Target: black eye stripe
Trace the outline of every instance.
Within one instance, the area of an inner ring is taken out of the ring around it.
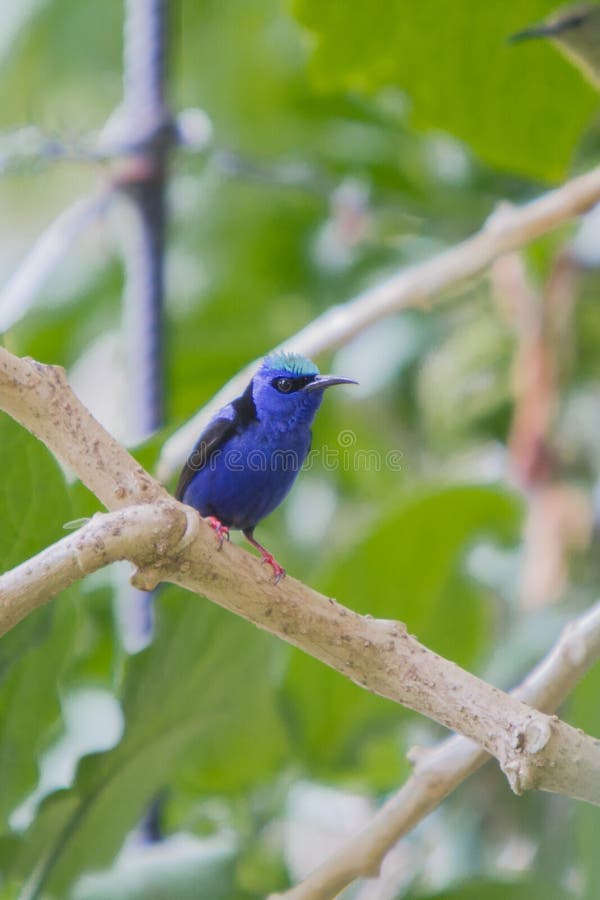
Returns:
[[[280,376],[273,379],[271,383],[274,388],[279,392],[285,394],[289,394],[298,391],[314,380],[314,376]]]

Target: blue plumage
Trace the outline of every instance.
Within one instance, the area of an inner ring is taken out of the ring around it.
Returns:
[[[287,495],[310,450],[312,421],[322,401],[324,389],[335,384],[355,383],[350,379],[333,376],[321,376],[317,367],[309,360],[295,354],[275,353],[265,359],[242,395],[217,413],[198,440],[183,469],[176,492],[177,497],[199,511],[200,515],[207,518],[219,537],[220,543],[229,536],[229,528],[240,529],[249,541],[260,550],[263,560],[271,565],[277,580],[285,573],[269,552],[254,539],[253,532],[257,523],[275,509]]]

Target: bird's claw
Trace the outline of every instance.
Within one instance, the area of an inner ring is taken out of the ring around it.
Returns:
[[[253,529],[246,529],[243,533],[248,542],[258,550],[261,556],[261,562],[269,564],[273,570],[274,576],[274,583],[277,584],[285,576],[286,572],[284,568],[276,561],[271,553],[253,537]]]
[[[278,584],[281,579],[285,577],[286,571],[274,558],[270,553],[267,552],[262,554],[261,563],[270,565],[274,574],[274,581],[275,585]]]
[[[218,549],[221,549],[225,540],[230,542],[230,536],[229,527],[224,525],[214,516],[210,516],[205,519],[209,525],[215,532],[218,543]]]

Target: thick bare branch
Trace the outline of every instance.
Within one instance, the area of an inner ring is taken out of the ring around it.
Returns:
[[[0,346],[0,408],[8,413],[48,446],[58,459],[76,473],[85,485],[110,509],[167,498],[168,494],[95,419],[69,388],[63,368],[44,365],[30,359],[16,357]]]
[[[290,578],[276,586],[254,557],[236,547],[226,546],[217,553],[211,529],[165,494],[162,488],[103,430],[72,393],[61,370],[17,358],[0,349],[0,406],[30,427],[112,508],[122,507],[128,495],[131,502],[162,499],[164,508],[172,507],[173,529],[182,528],[181,514],[187,515],[188,526],[178,547],[166,546],[152,563],[122,536],[124,551],[115,535],[111,553],[102,548],[106,561],[127,555],[138,567],[135,586],[151,591],[161,580],[174,582],[206,597],[311,654],[366,689],[407,706],[472,739],[497,758],[515,792],[539,787],[600,804],[600,743],[552,717],[536,711],[491,686],[424,647],[400,623],[361,616]],[[61,547],[73,554],[72,536],[57,544],[54,556],[29,561],[46,580],[55,566],[59,586],[76,571],[62,562]],[[29,594],[32,608],[40,603],[40,586],[32,579],[19,595],[20,613],[26,612]],[[0,598],[6,581],[14,595],[14,576],[9,573],[0,580]],[[84,534],[93,538],[93,522]],[[4,616],[9,616],[10,606],[4,606]],[[46,595],[50,593],[52,581],[47,582]]]
[[[600,743],[571,727],[512,698],[424,647],[398,622],[363,617],[291,578],[276,586],[257,560],[239,548],[226,546],[218,553],[211,530],[190,510],[173,500],[148,508],[147,521],[140,506],[132,513],[136,540],[105,515],[93,519],[79,535],[70,535],[0,579],[0,633],[56,592],[93,569],[117,559],[128,558],[139,568],[133,583],[144,589],[153,589],[161,580],[174,582],[204,596],[314,656],[368,690],[409,707],[476,741],[498,759],[513,789],[518,793],[534,788],[550,790],[600,804]]]
[[[0,577],[0,634],[4,634],[35,609],[81,578],[115,561],[134,558],[142,565],[151,566],[156,559],[179,545],[188,524],[183,507],[175,513],[171,501],[159,501],[155,503],[129,507],[112,513],[95,515],[86,525]]]
[[[478,274],[504,253],[517,249],[584,212],[600,200],[600,166],[521,207],[502,207],[476,235],[426,261],[402,270],[344,304],[331,308],[279,347],[313,357],[345,344],[371,324],[386,316],[404,309],[421,305],[452,285]],[[254,368],[253,363],[238,374],[202,409],[164,444],[159,465],[159,477],[166,481],[180,468],[199,434],[215,411],[243,390]]]
[[[454,735],[430,749],[416,753],[413,773],[402,787],[381,807],[367,827],[350,839],[340,850],[321,865],[300,884],[281,894],[273,895],[272,900],[331,900],[344,888],[357,879],[377,876],[386,855],[402,836],[409,832],[469,776],[489,760],[490,756],[474,742]],[[600,602],[588,612],[567,625],[552,650],[511,695],[544,712],[553,713],[600,656]]]

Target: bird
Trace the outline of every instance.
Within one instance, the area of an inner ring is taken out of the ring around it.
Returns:
[[[600,89],[600,5],[593,3],[576,3],[559,8],[546,21],[528,28],[510,37],[511,42],[518,42],[535,38],[547,38],[554,42],[565,56],[580,69],[587,79],[596,89]]]
[[[258,523],[280,505],[290,490],[311,448],[311,426],[327,388],[336,385],[357,383],[353,379],[332,375],[322,375],[311,360],[295,353],[275,352],[266,356],[241,395],[216,413],[198,439],[183,468],[174,496],[197,511],[215,531],[219,548],[230,538],[230,529],[241,530],[244,536],[261,554],[262,562],[271,566],[276,584],[285,574],[285,570],[267,549],[254,538],[254,530]]]

